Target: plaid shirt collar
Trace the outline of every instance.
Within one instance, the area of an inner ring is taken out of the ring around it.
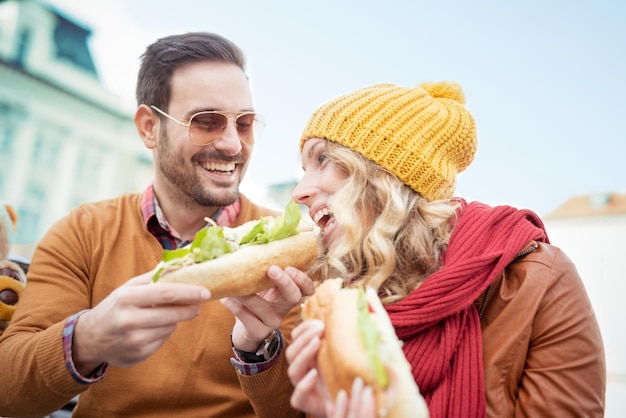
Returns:
[[[163,248],[169,250],[182,247],[186,245],[191,241],[185,241],[181,240],[177,233],[171,228],[162,212],[155,194],[153,185],[151,183],[142,195],[140,204],[142,216],[147,229],[161,244]],[[219,226],[230,226],[240,212],[241,203],[239,199],[229,206],[219,208],[212,218]]]

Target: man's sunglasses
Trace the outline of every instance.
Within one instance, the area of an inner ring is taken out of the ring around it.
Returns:
[[[180,121],[153,105],[149,106],[162,115],[183,126],[188,127],[188,135],[191,142],[195,145],[204,146],[216,141],[226,128],[230,119],[235,126],[240,140],[247,145],[252,145],[259,137],[265,124],[261,115],[254,112],[243,112],[239,113],[233,112],[207,111],[203,111],[193,114],[187,123]]]

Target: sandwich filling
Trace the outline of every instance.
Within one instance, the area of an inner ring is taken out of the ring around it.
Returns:
[[[386,388],[389,383],[389,378],[386,370],[384,364],[390,357],[385,344],[383,344],[384,339],[381,332],[382,328],[373,306],[368,299],[366,292],[363,288],[359,288],[358,309],[358,320],[359,328],[368,358],[368,362],[375,375],[377,381],[381,388]],[[374,291],[368,288],[367,292]]]
[[[187,266],[211,260],[235,251],[244,246],[264,244],[293,236],[299,233],[298,229],[301,218],[300,207],[291,199],[285,209],[284,214],[276,217],[264,217],[258,220],[250,221],[236,228],[222,227],[214,223],[210,218],[206,219],[209,224],[198,232],[191,243],[186,246],[173,250],[164,250],[163,259],[156,268],[152,279],[154,283],[165,273]]]

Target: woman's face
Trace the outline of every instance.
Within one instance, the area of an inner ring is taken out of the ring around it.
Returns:
[[[297,203],[306,205],[309,209],[309,214],[312,220],[320,227],[322,238],[326,245],[330,245],[330,241],[337,238],[339,231],[333,215],[328,206],[328,199],[344,184],[346,177],[331,160],[327,158],[326,147],[327,140],[316,138],[311,138],[305,142],[302,152],[302,164],[304,175],[295,188],[293,194],[293,199]]]

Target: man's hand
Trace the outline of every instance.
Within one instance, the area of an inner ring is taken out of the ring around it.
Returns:
[[[87,376],[101,364],[105,362],[118,367],[128,367],[145,360],[160,348],[174,331],[179,322],[192,319],[200,313],[199,304],[210,299],[210,292],[202,287],[189,284],[165,283],[156,285],[151,283],[152,271],[131,279],[113,292],[92,309],[79,317],[74,330],[72,355],[75,366],[81,375]]]

